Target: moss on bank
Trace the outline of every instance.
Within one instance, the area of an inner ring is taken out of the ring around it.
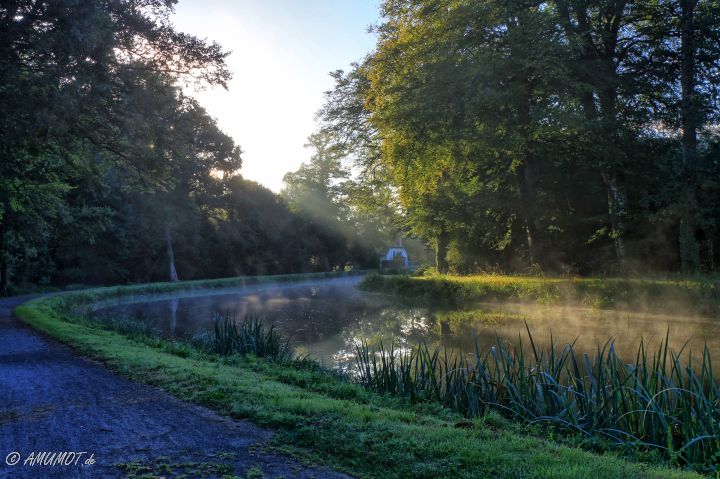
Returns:
[[[277,430],[274,445],[312,461],[325,463],[359,477],[475,478],[480,477],[515,478],[561,478],[604,477],[683,478],[700,477],[689,472],[629,462],[609,454],[597,455],[523,434],[517,426],[492,416],[469,423],[451,412],[430,404],[409,405],[397,399],[381,396],[338,378],[310,364],[281,364],[238,356],[223,358],[204,354],[181,343],[139,337],[132,338],[69,317],[66,306],[129,294],[144,294],[189,288],[205,288],[203,281],[92,290],[36,300],[16,308],[18,316],[32,326],[84,354],[103,361],[117,372],[132,379],[158,386],[183,399],[204,405],[229,416],[246,419]],[[247,280],[231,279],[207,282],[207,287],[236,286]]]

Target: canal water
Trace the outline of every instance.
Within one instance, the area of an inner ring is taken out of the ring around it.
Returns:
[[[146,321],[168,337],[183,339],[211,328],[214,312],[229,313],[239,319],[249,316],[261,317],[267,325],[275,324],[300,354],[307,354],[329,366],[348,366],[359,340],[367,340],[372,346],[393,341],[400,349],[413,346],[421,342],[446,346],[457,351],[473,352],[476,343],[482,348],[489,348],[501,341],[521,342],[528,346],[527,323],[537,347],[548,347],[552,341],[558,348],[574,341],[576,350],[593,355],[598,345],[612,340],[618,353],[629,362],[633,362],[641,339],[653,350],[669,331],[671,349],[690,351],[698,357],[706,342],[713,354],[716,368],[720,357],[720,322],[714,318],[655,314],[617,310],[596,310],[584,307],[527,305],[500,303],[481,303],[450,309],[402,301],[385,295],[359,291],[356,287],[362,277],[355,276],[292,283],[260,284],[232,289],[201,291],[135,298],[116,303],[99,304],[95,314]]]

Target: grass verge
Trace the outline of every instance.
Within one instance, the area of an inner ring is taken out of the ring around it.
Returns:
[[[701,278],[693,280],[670,280],[607,278],[550,278],[488,275],[470,276],[437,275],[417,277],[369,274],[360,285],[360,289],[391,294],[435,304],[453,305],[467,302],[490,301],[506,301],[543,304],[581,305],[600,309],[611,308],[622,308],[679,313],[714,315],[720,314],[720,281],[716,278]]]
[[[212,408],[222,414],[249,420],[276,430],[274,445],[313,462],[324,463],[359,477],[412,478],[573,478],[596,477],[684,478],[701,477],[690,472],[627,461],[610,454],[598,455],[525,434],[519,427],[491,414],[469,422],[441,407],[427,403],[411,405],[399,399],[380,395],[335,377],[309,363],[290,365],[235,355],[224,357],[204,353],[185,344],[141,336],[131,337],[77,320],[67,314],[67,306],[124,294],[149,294],[167,285],[93,290],[34,300],[17,308],[15,313],[28,324],[84,354],[103,361],[112,369],[129,378],[160,387],[180,398]],[[193,282],[192,288],[202,288],[201,282]],[[220,284],[226,284],[238,280],[224,280]],[[181,290],[182,283],[171,286]]]

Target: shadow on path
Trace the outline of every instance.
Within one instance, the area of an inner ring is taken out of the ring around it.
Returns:
[[[264,478],[309,478],[324,479],[349,477],[325,468],[309,468],[288,457],[262,452],[272,433],[248,423],[220,416],[207,409],[180,401],[156,388],[125,380],[98,363],[75,354],[68,348],[42,336],[12,317],[13,309],[31,296],[0,299],[0,478],[119,478],[134,473],[152,472],[136,464],[152,464],[154,475],[170,477],[183,473],[190,477],[221,477],[226,474],[258,476],[261,471]],[[86,451],[76,464],[68,466],[22,466],[32,452]],[[20,463],[11,467],[6,462],[12,452],[20,452]],[[94,464],[84,465],[91,453]],[[126,464],[122,470],[117,464]]]

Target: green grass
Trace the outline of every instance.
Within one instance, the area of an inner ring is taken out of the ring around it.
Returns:
[[[720,281],[716,278],[705,278],[681,280],[670,280],[611,278],[549,278],[493,275],[469,276],[436,275],[419,277],[376,275],[372,274],[366,276],[359,287],[364,290],[386,293],[434,304],[452,305],[482,301],[505,301],[557,305],[580,305],[599,309],[612,308],[627,308],[635,310],[660,311],[667,313],[682,313],[712,315],[720,314]]]
[[[412,404],[395,397],[381,395],[337,377],[308,362],[280,363],[235,354],[225,357],[205,353],[186,344],[141,336],[131,337],[68,316],[68,306],[124,294],[122,288],[114,288],[111,294],[102,289],[35,300],[16,309],[20,318],[39,330],[75,348],[78,352],[101,360],[118,373],[135,380],[158,386],[183,399],[212,408],[222,414],[247,419],[275,430],[274,443],[280,450],[291,452],[308,461],[324,463],[359,477],[468,478],[488,477],[501,478],[604,478],[627,477],[656,478],[691,478],[700,476],[686,471],[624,460],[611,454],[598,455],[526,434],[527,430],[491,413],[468,422],[460,415],[433,403]],[[136,286],[127,289],[130,295],[162,290],[167,286],[150,285],[145,289]],[[200,288],[202,284],[195,282],[191,287]]]
[[[103,287],[63,293],[57,296],[55,306],[66,312],[84,305],[89,305],[103,301],[124,300],[131,301],[152,295],[172,294],[181,291],[185,294],[230,288],[235,288],[266,283],[283,283],[345,277],[361,274],[361,271],[339,272],[304,273],[300,274],[245,276],[204,280],[198,280],[174,282],[163,282],[124,286]]]
[[[175,462],[163,457],[148,462],[136,461],[118,464],[117,466],[125,475],[125,479],[154,479],[166,477],[180,479],[203,478],[244,479],[260,478],[265,477],[257,466],[248,469],[247,474],[240,476],[233,475],[234,466],[225,460],[201,462]]]

